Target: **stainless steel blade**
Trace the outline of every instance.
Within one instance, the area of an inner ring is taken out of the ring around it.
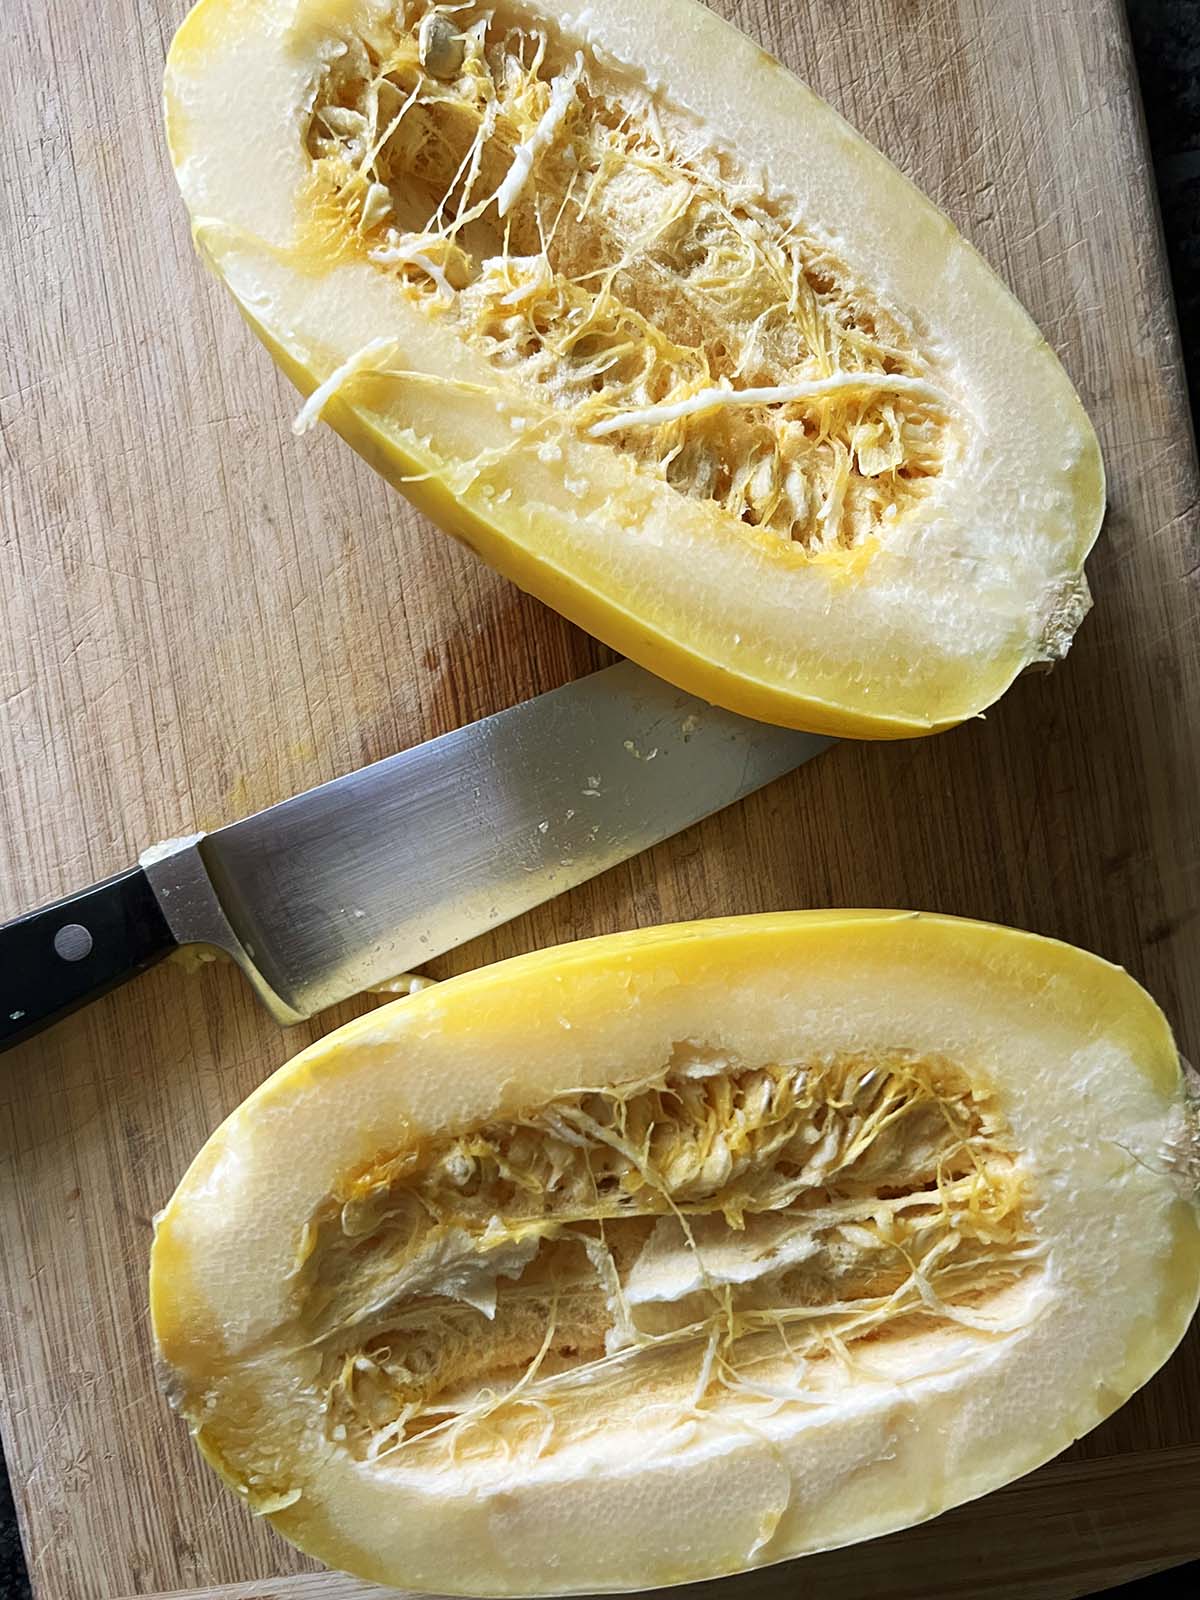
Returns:
[[[830,744],[829,739],[768,726],[714,708],[623,662],[302,794],[218,831],[142,858],[176,938],[220,944],[237,957],[276,1016],[294,1021],[407,970],[615,865],[790,770]]]

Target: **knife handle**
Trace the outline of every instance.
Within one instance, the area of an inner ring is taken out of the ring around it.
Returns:
[[[0,1052],[139,973],[177,947],[142,868],[136,867],[0,926]]]

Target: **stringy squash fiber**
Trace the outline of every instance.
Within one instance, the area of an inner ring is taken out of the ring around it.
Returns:
[[[306,1551],[368,1579],[409,1589],[503,1596],[635,1588],[705,1578],[888,1532],[994,1488],[1045,1461],[1120,1405],[1164,1361],[1183,1333],[1200,1291],[1196,1117],[1167,1024],[1149,997],[1121,970],[1071,947],[994,926],[894,912],[828,912],[763,916],[662,928],[547,950],[427,988],[342,1028],[280,1069],[211,1137],[158,1222],[150,1286],[155,1336],[170,1394],[208,1459],[250,1505]]]
[[[1095,436],[1062,369],[1024,312],[952,225],[879,154],[760,48],[691,0],[601,0],[585,10],[547,0],[433,6],[422,0],[201,0],[173,41],[165,82],[169,146],[200,249],[283,368],[309,397],[297,428],[325,419],[423,510],[519,584],[659,675],[728,708],[779,723],[874,738],[929,732],[979,712],[1030,662],[1061,657],[1089,603],[1082,567],[1103,513],[1103,474]]]

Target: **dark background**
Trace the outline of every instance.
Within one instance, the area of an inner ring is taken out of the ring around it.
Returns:
[[[1176,300],[1194,423],[1200,400],[1200,0],[1127,0],[1127,9],[1141,85]],[[0,1454],[0,1600],[29,1600],[30,1594],[8,1481]],[[1164,1600],[1200,1583],[1200,1562],[1106,1592],[1115,1600]]]

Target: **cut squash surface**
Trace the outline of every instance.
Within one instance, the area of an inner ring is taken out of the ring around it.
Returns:
[[[557,3],[435,6],[420,0],[202,0],[174,40],[165,83],[170,148],[200,248],[286,371],[309,396],[297,426],[325,419],[428,513],[516,581],[660,675],[730,708],[786,724],[879,737],[931,731],[978,712],[1029,662],[1061,656],[1089,602],[1082,567],[1103,510],[1103,475],[1095,437],[1065,375],[1023,311],[946,219],[835,114],[763,52],[691,0],[610,0],[581,12]]]
[[[545,951],[422,990],[334,1033],[279,1071],[209,1140],[159,1221],[153,1252],[150,1304],[168,1392],[208,1458],[256,1511],[317,1557],[377,1582],[454,1594],[539,1594],[636,1588],[705,1578],[886,1532],[985,1492],[1046,1460],[1115,1409],[1169,1356],[1200,1295],[1197,1116],[1163,1015],[1124,972],[1072,948],[1000,928],[908,913],[780,914],[664,928]]]

